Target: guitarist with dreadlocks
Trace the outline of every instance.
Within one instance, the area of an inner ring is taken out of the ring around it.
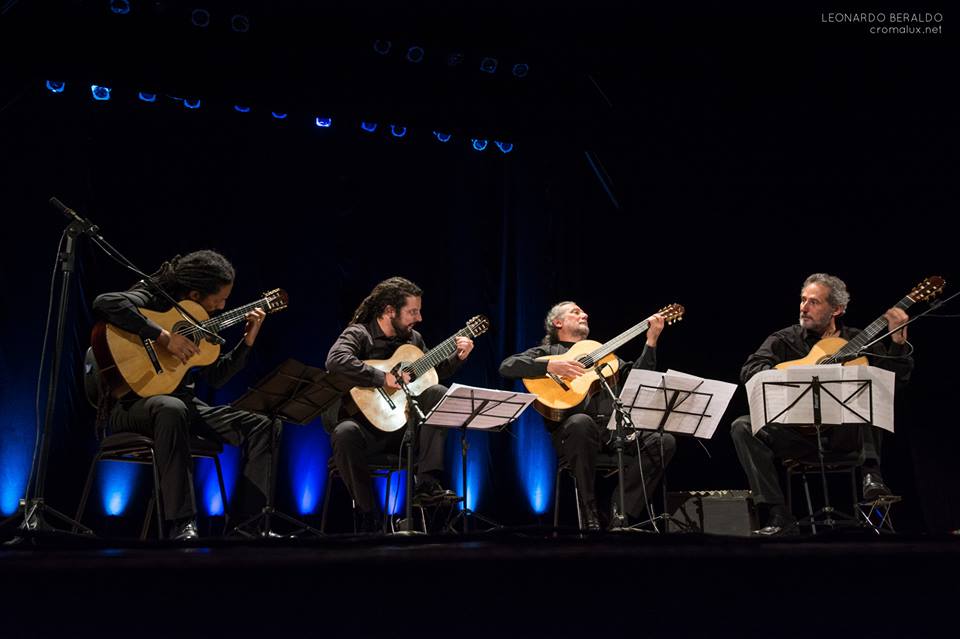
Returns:
[[[401,389],[393,373],[377,369],[363,361],[388,359],[401,345],[411,344],[423,351],[427,350],[423,338],[413,327],[422,320],[421,307],[422,290],[414,283],[402,277],[393,277],[378,283],[356,310],[349,325],[342,332],[328,353],[325,367],[348,387],[383,388],[388,394]],[[345,400],[327,409],[322,420],[331,437],[334,462],[361,514],[361,532],[381,532],[382,526],[378,503],[374,497],[368,463],[370,456],[399,450],[406,426],[391,432],[376,429],[351,403],[348,395]],[[425,426],[421,428],[417,449],[417,471],[414,501],[421,504],[435,503],[454,494],[440,484],[444,468],[444,446],[447,429]],[[456,336],[454,352],[434,367],[440,379],[452,376],[475,346],[469,337]],[[447,387],[437,384],[424,390],[417,398],[425,414],[444,396]]]
[[[281,420],[226,406],[209,406],[194,396],[194,381],[188,373],[171,393],[143,397],[131,392],[119,398],[109,414],[108,423],[111,433],[134,432],[153,438],[162,494],[163,510],[171,539],[186,540],[197,538],[196,509],[189,444],[192,435],[241,447],[241,472],[231,505],[231,520],[239,522],[260,512],[266,501],[272,460],[273,439],[279,437]],[[209,314],[223,310],[233,287],[235,269],[225,257],[213,250],[200,250],[164,263],[151,279],[175,300],[196,302]],[[139,309],[167,312],[173,305],[154,288],[141,282],[127,291],[102,294],[94,300],[93,309],[100,318],[145,340],[151,340],[186,365],[199,351],[198,344],[182,335],[166,330],[140,313]],[[246,323],[244,337],[232,350],[198,372],[212,387],[219,388],[243,367],[267,314],[259,307],[245,314]]]

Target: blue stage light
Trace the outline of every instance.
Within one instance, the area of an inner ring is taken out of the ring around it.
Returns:
[[[400,138],[405,136],[407,132],[407,127],[391,124],[389,127],[392,136]]]
[[[247,106],[236,105],[233,107],[235,111],[242,113],[247,113],[251,111],[251,107]]]
[[[197,99],[188,99],[184,98],[182,102],[184,107],[190,109],[199,109],[201,105],[201,100]]]
[[[366,132],[371,133],[375,132],[378,126],[377,123],[364,122],[362,121],[360,125],[361,129]]]
[[[248,16],[241,14],[236,14],[231,17],[230,25],[233,31],[237,33],[247,33],[250,29],[250,20]]]
[[[497,59],[490,57],[486,57],[481,60],[480,66],[480,70],[486,73],[490,73],[491,74],[495,73],[498,65]]]
[[[52,81],[48,80],[45,85],[48,90],[54,93],[62,93],[65,89],[65,83],[58,81]]]
[[[447,56],[447,66],[451,68],[458,66],[463,63],[464,59],[464,54],[460,52],[453,52]]]
[[[525,77],[529,71],[529,65],[522,63],[518,63],[513,65],[512,70],[513,75],[519,78]]]
[[[123,15],[128,14],[131,8],[129,0],[110,0],[110,9],[114,14]]]
[[[138,95],[139,100],[150,103],[156,102],[157,98],[157,94],[143,92],[139,92]]]
[[[17,511],[20,498],[24,497],[30,469],[35,434],[34,409],[30,401],[12,397],[17,393],[21,393],[23,397],[29,397],[30,393],[24,385],[9,384],[6,389],[0,388],[0,398],[3,409],[0,413],[0,515],[9,516]],[[10,390],[10,397],[5,394],[5,390]]]
[[[467,442],[469,453],[467,460],[467,486],[464,490],[463,481],[461,445],[459,434],[456,438],[448,438],[448,446],[446,451],[446,457],[456,492],[460,496],[466,496],[466,507],[475,511],[486,481],[486,476],[489,463],[489,441],[487,432],[467,431]],[[462,510],[465,502],[461,501],[456,508]]]
[[[284,433],[283,444],[283,454],[288,464],[289,477],[294,500],[300,515],[312,515],[321,504],[320,500],[324,493],[327,476],[327,465],[331,452],[328,434],[320,427],[311,427],[309,428],[291,428]]]
[[[373,478],[375,490],[382,510],[390,515],[395,515],[405,510],[406,479],[406,470],[401,470],[391,475],[389,487],[385,476],[377,476]]]
[[[437,132],[439,131],[433,131],[433,135],[435,136],[437,140],[443,143],[447,142],[452,138],[451,134],[447,133]]]
[[[100,463],[99,474],[99,481],[100,493],[104,512],[111,516],[118,516],[124,513],[131,495],[134,491],[137,483],[139,465],[121,462],[108,461]]]
[[[538,515],[546,512],[551,505],[554,480],[556,469],[556,456],[548,434],[543,424],[542,418],[533,411],[526,411],[520,418],[514,431],[514,454],[520,481],[532,510]]]
[[[487,148],[488,142],[487,140],[479,139],[472,139],[471,142],[473,148],[477,151],[483,151]]]
[[[316,117],[315,122],[316,126],[322,128],[330,128],[332,125],[332,118],[326,118]]]
[[[91,85],[91,93],[94,100],[99,101],[109,101],[111,94],[111,90],[110,88],[97,85]]]
[[[511,143],[496,141],[493,143],[505,154],[510,153],[513,149],[513,144]]]
[[[424,48],[417,46],[411,46],[407,51],[406,55],[406,59],[410,62],[414,63],[418,63],[422,61],[424,57]]]
[[[193,10],[191,14],[191,22],[195,27],[206,28],[210,23],[210,14],[207,10],[200,8]]]
[[[288,115],[286,113],[278,112],[271,112],[272,117],[276,119],[281,120],[285,119]]]
[[[385,55],[388,54],[392,47],[392,42],[388,40],[377,40],[373,42],[373,47],[376,52],[381,55]]]
[[[203,508],[208,516],[219,516],[225,514],[225,506],[216,473],[216,467],[212,459],[203,458],[198,460],[196,468],[196,481]],[[240,452],[239,448],[232,446],[225,446],[219,456],[226,492],[226,504],[230,504],[230,497],[233,493],[234,485],[239,472]]]

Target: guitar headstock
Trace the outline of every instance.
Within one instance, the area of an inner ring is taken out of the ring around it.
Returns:
[[[658,314],[662,315],[668,325],[681,320],[685,312],[685,310],[683,306],[679,304],[673,303],[659,310]]]
[[[469,332],[471,337],[476,337],[488,331],[491,324],[489,319],[484,315],[480,314],[473,317],[466,322],[466,327]]]
[[[273,313],[287,308],[288,304],[288,295],[285,290],[277,288],[263,293],[264,309],[267,313]]]
[[[942,277],[938,276],[929,276],[911,290],[907,297],[916,302],[928,300],[941,293],[946,283]]]

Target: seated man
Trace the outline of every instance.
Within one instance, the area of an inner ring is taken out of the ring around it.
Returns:
[[[605,428],[612,410],[612,403],[608,395],[604,392],[591,397],[560,422],[545,420],[561,464],[567,466],[575,476],[581,501],[585,530],[596,531],[600,529],[595,490],[595,470],[599,454],[615,452],[612,433]],[[589,336],[588,315],[575,302],[567,301],[552,306],[545,319],[546,334],[542,344],[505,359],[500,366],[500,374],[509,379],[544,377],[550,373],[569,380],[583,375],[587,370],[578,362],[560,360],[536,361],[540,357],[565,353],[576,343]],[[638,464],[636,443],[629,443],[625,449],[625,517],[642,518],[648,495],[654,491],[675,451],[675,438],[669,434],[663,434],[662,444],[664,459],[660,459],[661,439],[657,433],[645,432],[639,436],[641,454]],[[649,320],[644,351],[633,367],[654,370],[656,363],[656,345],[665,323],[661,315],[652,315]],[[619,508],[618,494],[614,493],[612,508]],[[617,518],[619,513],[611,512],[611,522]]]
[[[754,533],[764,535],[776,535],[795,529],[796,518],[786,510],[784,497],[774,459],[811,457],[817,454],[816,436],[805,436],[792,427],[770,425],[753,434],[749,416],[741,416],[732,423],[731,433],[739,460],[746,474],[763,526]],[[850,300],[845,283],[837,277],[823,273],[816,273],[807,278],[801,290],[799,323],[775,332],[766,339],[757,351],[748,358],[741,371],[741,381],[745,383],[758,372],[772,368],[781,363],[805,357],[816,343],[823,338],[838,337],[849,340],[862,331],[842,325],[841,320]],[[895,372],[899,386],[908,382],[914,364],[906,345],[906,326],[891,335],[892,343],[887,347],[878,342],[869,349],[867,356],[871,364]],[[863,466],[863,495],[865,499],[874,499],[889,492],[880,475],[880,429],[866,426],[863,430],[863,444],[866,460]],[[850,449],[860,443],[849,441],[857,429],[830,429],[824,436],[828,446],[835,449]],[[902,309],[894,307],[884,313],[891,331],[909,319]]]
[[[421,321],[422,290],[412,282],[401,277],[392,277],[376,285],[354,313],[351,323],[345,328],[329,351],[325,366],[344,387],[356,386],[371,388],[383,387],[389,394],[402,389],[393,373],[379,370],[363,361],[389,359],[402,344],[411,344],[423,351],[427,351],[423,338],[413,327]],[[344,399],[326,410],[323,416],[325,427],[331,435],[334,462],[360,512],[362,532],[378,532],[382,530],[379,506],[374,496],[368,462],[369,456],[399,450],[406,427],[390,432],[378,429],[358,410],[348,394]],[[416,448],[417,473],[414,502],[426,503],[454,495],[440,485],[444,469],[444,447],[447,429],[422,426]],[[458,335],[455,339],[456,350],[435,367],[440,379],[451,376],[473,350],[473,340]],[[438,384],[425,389],[418,398],[425,415],[446,393],[446,387]]]

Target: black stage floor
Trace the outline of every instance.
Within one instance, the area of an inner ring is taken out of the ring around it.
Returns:
[[[960,538],[882,536],[858,531],[789,539],[747,539],[685,534],[603,534],[588,538],[514,530],[461,536],[403,538],[334,536],[317,540],[207,541],[187,547],[164,543],[71,542],[51,539],[0,550],[2,610],[0,637],[123,636],[208,637],[212,635],[368,637],[502,636],[587,637],[618,635],[662,637],[958,636]]]

